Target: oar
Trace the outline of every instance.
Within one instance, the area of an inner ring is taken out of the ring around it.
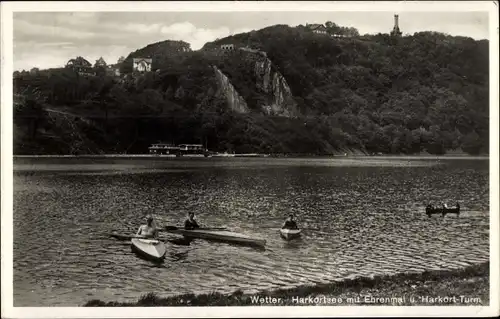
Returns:
[[[125,235],[113,233],[112,233],[108,235],[110,236],[120,240],[129,240],[133,238],[138,238],[143,239],[146,237],[135,235]]]

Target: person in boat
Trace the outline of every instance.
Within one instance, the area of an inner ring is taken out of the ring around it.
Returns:
[[[194,217],[194,213],[190,211],[184,225],[185,230],[191,230],[195,229],[200,228],[200,227]]]
[[[150,215],[149,214],[146,218],[147,224],[143,225],[140,226],[136,235],[141,236],[147,238],[156,238],[158,232],[156,226],[154,222],[154,218]]]
[[[288,218],[285,221],[282,227],[282,229],[298,229],[298,227],[294,219],[294,218],[293,214],[290,214]]]

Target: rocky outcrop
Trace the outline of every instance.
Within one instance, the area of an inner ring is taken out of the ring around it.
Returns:
[[[218,89],[218,93],[226,97],[227,103],[231,110],[240,113],[248,113],[249,109],[245,100],[239,94],[229,80],[226,75],[219,70],[215,65],[213,67],[217,81]]]
[[[270,100],[270,104],[262,106],[264,111],[270,115],[276,115],[290,117],[298,115],[297,109],[297,105],[293,97],[291,90],[282,74],[272,68],[272,62],[267,57],[267,55],[259,54],[260,56],[255,62],[256,87],[262,91],[269,94]]]
[[[258,59],[255,63],[255,73],[257,80],[256,87],[261,90],[267,93],[269,93],[270,89],[273,89],[270,85],[270,81],[271,69],[272,64],[270,60],[266,58],[262,59]]]

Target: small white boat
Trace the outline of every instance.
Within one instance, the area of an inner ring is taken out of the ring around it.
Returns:
[[[212,157],[235,157],[235,154],[233,154],[225,152],[226,153],[218,153],[212,154]]]
[[[131,238],[131,247],[133,252],[137,254],[146,259],[157,261],[162,261],[165,257],[166,251],[166,247],[164,243],[158,240],[154,239]]]
[[[289,240],[297,238],[301,236],[301,230],[299,229],[280,229],[280,236],[284,239]]]
[[[191,158],[200,158],[209,157],[209,155],[201,154],[183,154],[176,157]]]

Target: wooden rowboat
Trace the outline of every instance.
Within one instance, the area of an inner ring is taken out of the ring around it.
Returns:
[[[427,205],[426,208],[425,213],[426,213],[428,217],[430,217],[434,214],[440,214],[444,217],[448,214],[456,214],[458,217],[460,214],[460,205],[458,202],[455,207],[450,208],[443,205],[443,207],[435,207],[432,205]]]

